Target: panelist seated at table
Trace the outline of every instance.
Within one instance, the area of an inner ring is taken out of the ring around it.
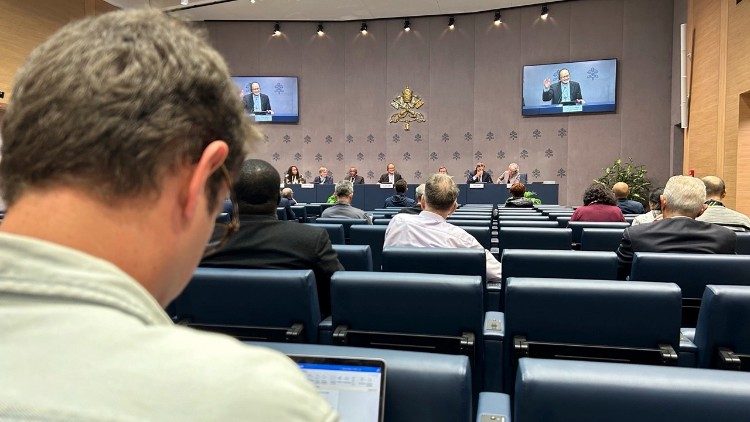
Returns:
[[[349,168],[349,170],[346,179],[350,181],[354,184],[364,184],[365,182],[364,177],[358,175],[358,171],[356,167],[353,166]]]
[[[396,172],[396,167],[394,163],[388,163],[387,166],[387,172],[381,175],[379,179],[378,183],[385,184],[390,183],[394,183],[397,181],[402,179],[402,176]]]
[[[332,176],[330,176],[328,169],[325,167],[320,167],[319,172],[319,176],[316,176],[313,181],[314,184],[334,184]]]
[[[527,175],[524,173],[520,173],[520,166],[516,163],[511,163],[506,171],[503,172],[500,177],[497,181],[497,183],[505,183],[511,185],[515,183],[520,183],[527,184]]]
[[[473,175],[469,176],[466,183],[470,184],[477,183],[492,183],[491,175],[485,172],[485,164],[479,161],[476,165]]]
[[[297,166],[291,165],[287,171],[284,176],[284,184],[302,184],[307,183],[305,179],[300,173]]]

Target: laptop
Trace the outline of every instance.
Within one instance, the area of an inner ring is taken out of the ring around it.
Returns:
[[[383,360],[376,359],[318,356],[288,355],[316,387],[318,391],[339,414],[341,422],[382,422],[384,417],[385,381],[386,368]]]

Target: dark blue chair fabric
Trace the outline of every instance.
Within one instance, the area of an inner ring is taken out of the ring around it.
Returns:
[[[277,218],[280,220],[287,220],[287,215],[285,207],[277,207]]]
[[[704,368],[718,368],[718,348],[726,348],[737,354],[750,354],[750,286],[742,286],[708,285],[705,290],[701,304],[697,327],[695,333],[695,343],[698,348],[698,366]]]
[[[600,222],[578,221],[568,221],[568,227],[572,229],[573,243],[581,243],[582,231],[584,227],[589,228],[619,228],[624,229],[630,226],[630,224],[626,222]]]
[[[588,251],[611,251],[615,252],[618,248],[623,236],[624,229],[616,228],[597,228],[585,227],[582,229],[581,240],[581,250]]]
[[[371,250],[373,263],[373,269],[376,271],[380,271],[382,266],[382,255],[386,226],[378,225],[356,225],[351,227],[350,232],[351,237],[350,242],[353,245],[369,245]]]
[[[308,221],[307,216],[307,210],[305,205],[293,205],[295,206],[290,206],[291,209],[294,213],[298,219],[300,223],[304,223]]]
[[[743,255],[750,255],[750,232],[737,232],[736,235],[737,242],[736,245],[736,253]]]
[[[370,245],[338,245],[332,245],[335,252],[337,253],[339,262],[342,264],[346,271],[373,271],[373,263]]]
[[[457,226],[468,227],[468,226],[475,227],[490,227],[492,221],[488,219],[486,220],[468,220],[456,218],[455,219],[451,219],[445,220],[449,223]]]
[[[601,422],[659,422],[672,421],[689,422],[722,421],[744,421],[748,419],[748,409],[750,401],[750,378],[745,374],[721,371],[691,368],[663,367],[613,363],[533,359],[523,358],[520,362],[515,391],[513,418],[515,422],[543,421],[548,422]]]
[[[532,227],[555,228],[560,227],[556,221],[532,221],[510,220],[498,220],[498,227]]]
[[[549,250],[571,250],[571,230],[562,228],[519,227],[507,227],[501,226],[498,231],[498,235],[500,254],[505,249],[526,249]]]
[[[321,204],[304,204],[308,218],[308,219],[312,217],[316,217],[320,215],[322,211],[321,208]]]
[[[548,217],[541,215],[531,215],[525,216],[527,215],[520,216],[500,214],[499,213],[498,218],[499,221],[551,221]]]
[[[316,221],[317,224],[340,224],[343,226],[345,239],[350,239],[350,229],[352,225],[367,224],[366,220],[355,219],[335,218],[318,218]]]
[[[510,277],[542,277],[617,280],[617,258],[615,252],[544,250],[525,250],[505,249],[503,257],[503,281]]]
[[[390,223],[390,219],[376,219],[373,221],[373,225],[386,226]],[[361,226],[360,224],[359,226]]]
[[[307,223],[311,226],[317,227],[325,229],[328,233],[330,240],[332,244],[345,244],[344,228],[342,224],[322,224],[317,222],[315,223]]]
[[[332,357],[346,357],[382,359],[386,366],[386,375],[385,420],[391,422],[436,421],[470,421],[472,417],[472,388],[471,369],[468,359],[464,356],[366,348],[337,346],[279,343],[252,343],[258,346],[269,347],[287,355],[306,355]]]
[[[300,323],[304,325],[303,340],[309,342],[316,342],[318,337],[318,325],[321,319],[315,278],[312,270],[238,269],[210,268],[198,268],[184,291],[173,303],[176,318],[198,324],[229,326],[286,327]]]
[[[492,246],[491,237],[491,231],[489,227],[459,226],[474,237],[485,249],[490,250]]]

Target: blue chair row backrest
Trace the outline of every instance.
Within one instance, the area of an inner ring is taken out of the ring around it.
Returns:
[[[329,236],[329,238],[332,244],[345,244],[345,240],[344,229],[343,225],[339,224],[330,224],[312,223],[308,223],[310,226],[322,228],[326,230]]]
[[[498,231],[498,235],[500,254],[505,249],[526,249],[549,250],[571,250],[571,230],[564,228],[519,227],[507,227],[501,226]]]
[[[709,285],[705,289],[695,334],[695,343],[698,348],[698,366],[704,368],[717,368],[750,371],[750,286],[733,286]]]
[[[335,244],[331,246],[338,256],[338,259],[346,271],[373,271],[373,261],[370,246],[368,245],[345,245]]]
[[[583,228],[617,228],[624,229],[630,226],[630,224],[625,222],[601,222],[579,221],[568,221],[568,227],[572,229],[573,243],[581,243],[582,232]]]
[[[352,225],[367,224],[367,221],[363,219],[332,218],[318,218],[316,221],[317,224],[342,224],[344,231],[344,235],[346,240],[350,239],[350,229]]]
[[[581,250],[588,251],[616,251],[623,237],[624,228],[601,228],[583,227],[581,235]]]
[[[744,255],[750,255],[750,232],[737,232],[736,235],[737,240],[736,247],[736,253]]]
[[[380,271],[382,266],[382,254],[385,235],[387,228],[386,226],[378,225],[353,225],[350,230],[350,243],[353,245],[369,245],[371,250],[373,262],[373,269],[376,271]]]

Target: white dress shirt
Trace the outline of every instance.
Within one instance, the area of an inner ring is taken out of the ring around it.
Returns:
[[[425,210],[416,215],[400,213],[393,216],[386,230],[384,247],[393,246],[433,247],[448,248],[469,248],[485,250],[486,259],[486,275],[487,281],[497,282],[501,280],[501,263],[471,235],[461,228],[447,222],[442,216]]]

